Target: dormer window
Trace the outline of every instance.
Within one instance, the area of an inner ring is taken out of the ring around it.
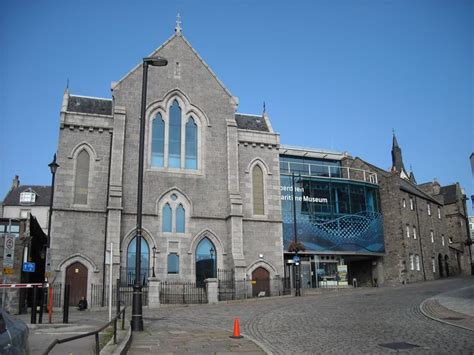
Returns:
[[[25,191],[20,194],[20,204],[31,204],[35,203],[36,199],[36,193],[31,191]]]

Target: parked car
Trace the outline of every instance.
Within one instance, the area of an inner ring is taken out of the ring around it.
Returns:
[[[11,355],[25,355],[29,354],[29,344],[28,340],[29,330],[27,326],[23,321],[13,318],[9,313],[2,309],[0,309],[0,354]]]

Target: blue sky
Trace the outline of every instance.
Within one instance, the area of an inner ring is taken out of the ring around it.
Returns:
[[[22,184],[49,184],[51,179],[48,166],[57,147],[61,99],[68,79],[71,93],[110,98],[110,83],[119,79],[173,34],[177,12],[181,13],[183,33],[230,91],[240,99],[239,112],[261,114],[264,100],[274,129],[281,133],[281,143],[347,151],[387,170],[391,164],[391,135],[394,128],[403,151],[405,167],[412,167],[418,182],[432,181],[435,176],[443,185],[459,181],[469,195],[474,194],[474,186],[468,158],[473,151],[473,44],[474,2],[469,0],[439,1],[435,0],[285,1],[247,0],[179,1],[127,1],[5,0],[0,3],[0,167],[0,200],[7,193],[14,175],[20,175]]]

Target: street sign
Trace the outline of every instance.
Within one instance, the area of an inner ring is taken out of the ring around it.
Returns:
[[[6,236],[5,234],[4,252],[3,267],[6,268],[13,268],[14,264],[14,255],[15,239],[13,235],[9,234],[7,234]]]
[[[10,268],[6,267],[3,269],[3,273],[6,275],[12,275],[13,273],[13,268]]]
[[[35,272],[35,263],[33,262],[24,262],[23,265],[23,272]]]

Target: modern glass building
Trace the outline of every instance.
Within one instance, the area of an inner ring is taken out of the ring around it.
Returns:
[[[301,259],[301,273],[304,287],[342,286],[353,282],[353,279],[376,282],[372,276],[372,268],[384,251],[383,221],[380,206],[379,188],[376,173],[343,166],[342,161],[345,155],[341,153],[288,147],[283,147],[280,154],[281,200],[286,271],[289,276],[292,272],[292,262],[295,255],[292,244],[297,241],[304,245],[306,251],[299,251],[298,255]]]

